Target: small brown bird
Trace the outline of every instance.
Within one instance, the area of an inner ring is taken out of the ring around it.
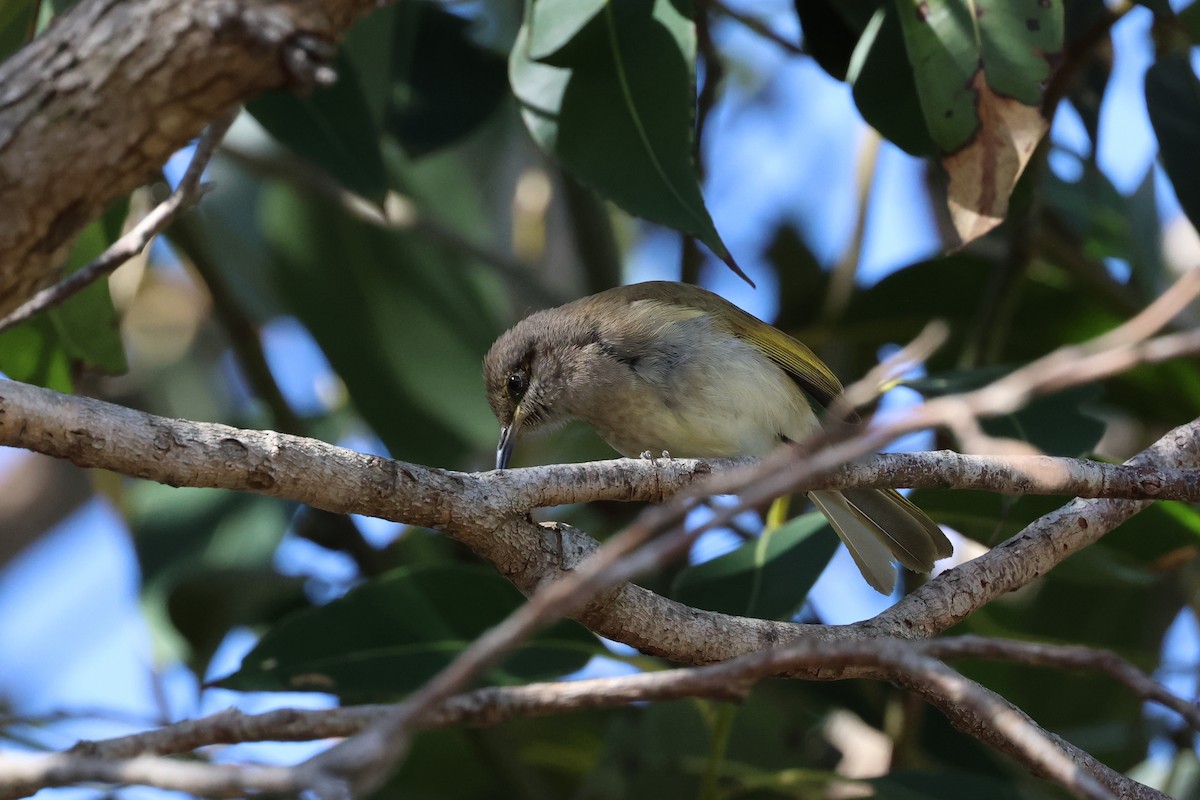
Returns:
[[[811,402],[826,406],[844,390],[827,366],[805,345],[703,288],[671,282],[650,282],[615,288],[529,316],[497,339],[484,359],[484,372],[489,402],[502,427],[497,453],[497,469],[507,468],[519,434],[579,419],[593,426],[606,442],[626,457],[666,451],[677,457],[761,456],[784,442],[804,440],[820,424]],[[894,559],[914,571],[929,572],[936,560],[950,556],[952,545],[934,522],[894,490],[812,491],[809,496],[843,540],[868,583],[881,593],[890,593],[895,585]]]

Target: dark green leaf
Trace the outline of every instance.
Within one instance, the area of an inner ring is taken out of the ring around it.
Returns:
[[[26,43],[32,37],[35,11],[37,6],[36,0],[6,0],[0,4],[0,62],[7,58]]]
[[[689,4],[675,0],[617,0],[604,4],[603,10],[578,29],[585,15],[577,0],[538,0],[535,13],[523,25],[510,55],[509,76],[528,128],[541,147],[558,158],[574,176],[630,213],[695,235],[738,272],[704,205],[693,158],[695,32]],[[536,61],[530,50],[538,42],[548,42],[542,49],[556,48],[551,61]],[[564,31],[577,30],[568,44],[559,43]],[[533,26],[549,26],[545,36]]]
[[[983,419],[984,431],[992,436],[1023,441],[1050,455],[1076,456],[1091,451],[1104,432],[1104,423],[1084,408],[1095,403],[1100,394],[1100,388],[1094,384],[1067,389],[1050,395],[1035,398],[1016,413]],[[905,384],[930,398],[975,389],[997,379],[1010,370],[1002,367],[938,373]]]
[[[831,75],[839,80],[845,79],[855,46],[880,4],[877,0],[794,0],[794,5],[802,30],[805,48],[812,54],[817,63]]]
[[[685,604],[720,612],[769,619],[789,618],[797,611],[836,549],[838,541],[821,513],[813,512],[796,518],[723,556],[688,568],[679,573],[673,587],[673,596]]]
[[[386,117],[386,130],[392,132],[411,156],[418,157],[454,143],[478,128],[509,94],[504,57],[478,47],[469,37],[470,23],[426,1],[408,4],[403,24],[396,27],[392,55],[394,82]]]
[[[452,463],[495,442],[496,424],[486,404],[478,364],[498,331],[492,299],[487,297],[479,269],[453,252],[407,232],[387,230],[351,218],[335,206],[322,200],[308,200],[282,187],[270,187],[264,199],[264,231],[279,268],[278,281],[295,314],[306,324],[348,389],[355,406],[395,457],[425,463]]]
[[[299,155],[326,171],[348,189],[370,200],[381,203],[388,187],[379,144],[379,131],[351,61],[343,54],[337,64],[338,81],[331,87],[319,88],[306,98],[282,91],[267,93],[248,104],[247,109],[272,136]]]
[[[244,626],[254,627],[273,622],[285,613],[307,606],[303,588],[305,581],[303,577],[281,575],[272,568],[229,565],[200,569],[181,575],[171,585],[166,598],[166,610],[174,627],[187,641],[190,648],[189,662],[200,675],[204,673],[210,660],[231,629]]]
[[[420,686],[483,632],[499,622],[524,601],[519,592],[490,569],[447,565],[416,569],[401,568],[362,585],[327,605],[298,612],[274,626],[245,658],[240,669],[220,683],[229,689],[274,691],[297,690],[332,692],[347,700],[362,701],[398,697]],[[491,674],[494,681],[528,680],[564,674],[580,668],[590,657],[603,651],[594,635],[572,622],[561,622],[535,636]]]
[[[790,224],[785,224],[776,229],[766,254],[767,259],[778,275],[778,296],[779,310],[773,323],[784,330],[796,329],[817,318],[827,292],[829,274],[824,270],[796,227]]]
[[[902,32],[894,5],[889,3],[875,13],[859,39],[848,69],[847,80],[852,85],[855,102],[864,119],[890,141],[914,156],[931,156],[937,150],[922,113],[913,71],[909,64]]]
[[[1193,45],[1200,44],[1200,3],[1193,1],[1179,12],[1178,18],[1188,32],[1191,41]]]
[[[894,772],[881,778],[876,778],[866,781],[873,787],[875,800],[958,800],[969,797],[973,800],[1010,800],[1018,795],[1012,782],[958,770],[940,770],[936,772]]]
[[[1159,143],[1161,161],[1174,187],[1181,206],[1193,226],[1200,227],[1200,165],[1196,158],[1196,144],[1200,139],[1200,85],[1189,61],[1189,53],[1185,50],[1164,55],[1146,71],[1145,88],[1147,109]]]
[[[1111,40],[1106,47],[1094,47],[1092,51],[1096,54],[1083,63],[1078,78],[1070,82],[1066,98],[1077,111],[1089,136],[1093,153],[1096,152],[1101,106],[1112,70]],[[1091,42],[1097,31],[1104,31],[1105,38],[1112,39],[1106,27],[1107,19],[1112,13],[1103,0],[1075,0],[1065,4],[1064,37],[1068,46]]]

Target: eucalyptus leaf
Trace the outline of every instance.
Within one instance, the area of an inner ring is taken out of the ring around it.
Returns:
[[[538,0],[522,27],[509,57],[509,77],[527,126],[535,140],[579,180],[630,213],[696,236],[736,271],[742,274],[717,232],[703,200],[693,156],[695,33],[690,3],[683,0],[610,0],[601,8],[574,0]]]
[[[1159,153],[1162,164],[1175,189],[1179,202],[1192,225],[1200,229],[1200,169],[1196,157],[1196,144],[1200,139],[1200,83],[1191,66],[1188,52],[1184,50],[1166,54],[1147,70],[1145,77],[1145,94],[1148,113],[1159,143]]]
[[[470,22],[429,2],[414,2],[404,7],[405,17],[395,30],[391,52],[391,71],[393,81],[385,116],[385,130],[394,134],[409,155],[419,157],[453,144],[474,131],[492,115],[509,92],[504,57],[478,46],[469,36]]]
[[[284,91],[269,92],[247,104],[246,109],[276,139],[335,178],[346,188],[375,203],[381,203],[388,187],[379,142],[379,130],[351,60],[342,53],[337,62],[337,80],[332,86],[319,88],[306,98]]]
[[[1029,106],[1040,104],[1043,87],[1051,72],[1050,59],[1063,48],[1063,5],[1061,0],[930,0],[920,3],[896,0],[907,52],[916,78],[917,91],[931,135],[943,153],[953,153],[973,138],[981,125],[974,85],[976,74],[982,70],[988,86],[997,94]]]

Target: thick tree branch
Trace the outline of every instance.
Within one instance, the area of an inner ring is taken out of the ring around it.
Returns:
[[[209,125],[196,147],[191,161],[179,184],[169,197],[150,211],[147,215],[96,258],[63,280],[39,292],[0,320],[0,333],[18,325],[47,309],[58,306],[96,281],[110,274],[139,253],[181,213],[197,203],[209,187],[199,182],[213,153],[231,124],[237,112],[233,110],[227,113]]]
[[[8,214],[0,232],[0,316],[7,313],[54,280],[74,236],[114,200],[150,179],[170,155],[196,136],[206,123],[261,91],[328,80],[334,44],[353,19],[379,4],[374,0],[196,0],[184,4],[165,0],[84,0],[23,49],[0,65],[0,205]]]

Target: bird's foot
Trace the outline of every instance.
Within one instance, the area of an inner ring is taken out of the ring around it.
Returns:
[[[649,450],[646,450],[640,453],[640,459],[647,460],[654,464],[660,456],[664,460],[672,460],[672,456],[670,455],[669,451],[665,450],[661,451],[661,455],[657,457]]]

